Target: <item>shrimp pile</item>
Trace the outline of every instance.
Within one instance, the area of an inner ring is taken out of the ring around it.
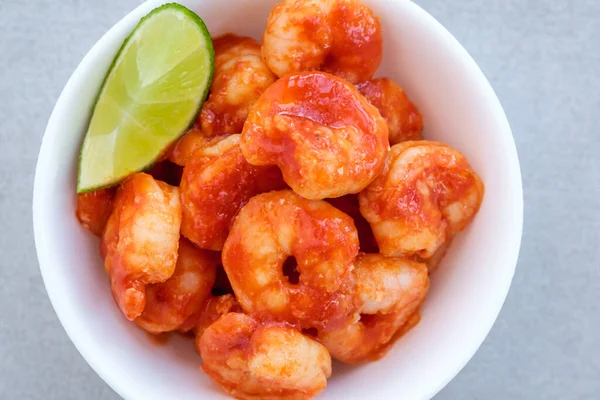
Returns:
[[[201,369],[221,389],[237,399],[312,399],[325,389],[332,372],[332,358],[351,365],[377,361],[421,320],[421,305],[427,301],[432,273],[445,266],[443,260],[455,237],[474,220],[484,197],[484,184],[462,153],[446,144],[424,140],[423,116],[402,87],[389,78],[373,78],[382,58],[382,29],[374,12],[357,0],[284,0],[270,11],[261,43],[251,38],[228,34],[215,38],[215,78],[195,125],[164,153],[160,161],[143,172],[135,172],[117,186],[78,195],[76,217],[92,234],[100,237],[100,251],[113,297],[123,316],[151,335],[178,334],[192,338]]]

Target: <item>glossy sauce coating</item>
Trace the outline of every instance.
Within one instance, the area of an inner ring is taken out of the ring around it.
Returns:
[[[354,258],[358,252],[358,237],[352,219],[326,202],[306,200],[290,190],[262,194],[253,198],[239,211],[223,249],[222,261],[237,298],[245,311],[260,318],[284,321],[299,328],[309,328],[316,327],[323,330],[332,330],[346,323],[354,310],[352,294],[353,282],[351,273]],[[290,282],[283,272],[284,262],[294,256],[299,276],[297,283]]]
[[[143,313],[146,302],[146,285],[164,282],[172,276],[175,270],[179,245],[179,231],[181,220],[181,207],[178,189],[163,182],[154,180],[149,174],[137,173],[125,181],[118,189],[112,211],[101,239],[101,252],[104,258],[106,271],[110,275],[113,295],[123,313],[128,319],[133,320]]]
[[[102,189],[87,193],[79,194],[77,196],[77,203],[76,216],[81,224],[95,235],[100,236],[104,230],[107,221],[112,209],[112,205],[115,194],[115,188],[110,188],[108,189]]]
[[[356,322],[349,324],[345,327],[329,333],[319,333],[319,337],[334,358],[346,363],[357,363],[376,360],[384,356],[402,328],[415,326],[412,319],[418,311],[428,292],[429,286],[427,267],[423,264],[399,258],[389,258],[376,254],[363,254],[358,256],[355,262],[356,300],[359,310],[356,316]]]
[[[223,148],[217,148],[213,154],[211,148],[206,148],[196,153],[194,158],[185,166],[181,184],[181,198],[183,209],[181,232],[188,239],[201,248],[217,251],[221,250],[229,231],[233,219],[240,209],[254,195],[268,191],[281,189],[285,187],[280,171],[274,167],[267,167],[253,166],[246,161],[237,145]],[[233,135],[223,140],[230,141],[238,135]]]
[[[249,109],[267,87],[275,81],[276,77],[262,61],[260,44],[252,38],[227,34],[214,39],[215,59],[215,72],[210,95],[201,110],[197,123],[198,128],[208,137],[226,134],[240,133]]]
[[[382,169],[389,146],[387,125],[376,109],[351,85],[333,75],[322,72],[306,72],[284,77],[269,87],[253,107],[244,126],[240,146],[248,162],[255,165],[277,165],[282,171],[285,181],[296,192],[306,198],[317,199],[341,196],[350,193],[358,193],[370,183]]]
[[[379,78],[361,83],[357,87],[361,94],[365,96],[369,102],[375,106],[386,121],[388,125],[390,145],[393,145],[405,141],[422,139],[423,119],[421,114],[413,103],[408,98],[402,87],[389,78]]]
[[[435,252],[447,239],[465,228],[476,214],[483,199],[484,189],[482,182],[461,153],[447,145],[441,143],[428,141],[410,141],[398,144],[392,147],[383,171],[372,184],[359,195],[360,207],[361,212],[370,223],[380,248],[382,254],[389,256],[417,256],[425,260],[431,257]]]
[[[294,329],[282,324],[261,323],[252,317],[239,313],[230,313],[223,316],[206,330],[200,340],[200,352],[203,360],[202,369],[211,379],[225,391],[237,399],[268,400],[303,400],[313,398],[326,387],[327,379],[331,374],[331,358],[324,346]]]
[[[135,321],[138,326],[151,333],[158,333],[172,331],[180,328],[189,318],[202,312],[208,299],[215,280],[216,268],[220,261],[217,253],[205,251],[197,248],[187,240],[182,238],[179,245],[177,264],[173,275],[164,282],[146,286],[146,305],[143,312]]]
[[[330,50],[321,68],[322,70],[339,76],[352,83],[356,83],[371,79],[377,70],[382,60],[382,40],[381,27],[378,19],[374,14],[371,9],[362,4],[357,0],[336,0],[329,17],[332,30],[332,41]]]
[[[382,40],[381,29],[378,19],[370,9],[356,0],[284,0],[273,8],[269,16],[263,37],[262,56],[268,66],[277,76],[282,77],[288,74],[317,69],[335,74],[352,83],[357,83],[371,79],[382,61]]]

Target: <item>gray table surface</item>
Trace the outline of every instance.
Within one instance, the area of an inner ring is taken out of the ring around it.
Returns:
[[[524,238],[519,264],[509,297],[491,334],[466,368],[435,399],[600,399],[600,213],[597,208],[600,197],[600,72],[600,3],[596,0],[421,0],[417,2],[441,21],[463,44],[485,71],[503,104],[514,131],[523,171],[525,202]],[[88,49],[114,23],[140,2],[132,0],[0,0],[0,399],[118,399],[117,395],[95,375],[70,343],[49,302],[39,272],[33,244],[31,203],[34,168],[42,135],[53,106],[69,76]]]

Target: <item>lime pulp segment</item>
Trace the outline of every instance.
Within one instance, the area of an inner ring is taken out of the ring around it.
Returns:
[[[166,148],[183,134],[193,122],[208,93],[214,72],[214,52],[211,38],[203,21],[193,12],[178,4],[167,4],[154,10],[141,20],[133,32],[125,41],[106,77],[95,105],[81,151],[77,191],[81,193],[116,184],[133,172],[140,171],[158,159]]]

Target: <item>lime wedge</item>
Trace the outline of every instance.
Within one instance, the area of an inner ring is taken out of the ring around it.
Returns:
[[[155,9],[141,20],[118,52],[100,90],[81,150],[77,189],[78,194],[116,184],[132,173],[143,170],[159,158],[168,146],[181,136],[194,121],[211,85],[214,71],[214,51],[210,35],[203,21],[193,12],[178,4],[167,4]]]

